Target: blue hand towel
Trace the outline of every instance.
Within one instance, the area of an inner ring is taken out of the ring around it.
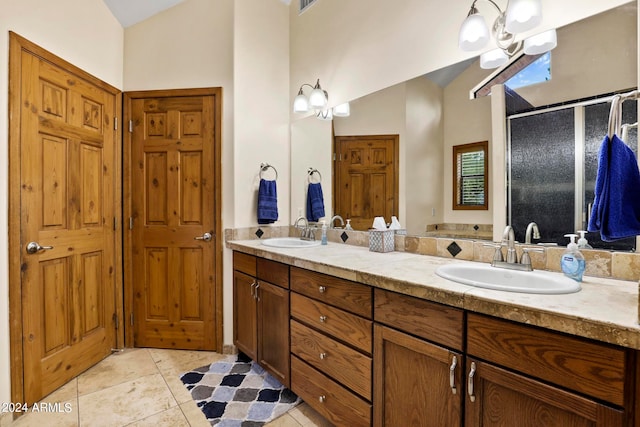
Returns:
[[[602,241],[611,241],[640,235],[640,174],[635,153],[615,134],[611,140],[606,135],[601,145],[598,160],[598,166],[595,189],[595,200],[588,226],[588,231],[600,231]]]
[[[258,224],[269,224],[275,222],[278,218],[276,180],[269,180],[261,179],[259,184],[258,197],[257,212]]]
[[[307,194],[307,204],[306,215],[308,220],[311,221],[317,222],[320,218],[325,216],[325,212],[323,198],[322,188],[320,183],[310,183],[308,187]]]

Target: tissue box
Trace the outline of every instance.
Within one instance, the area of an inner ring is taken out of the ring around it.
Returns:
[[[369,247],[370,251],[379,252],[390,252],[395,250],[395,230],[369,230]]]

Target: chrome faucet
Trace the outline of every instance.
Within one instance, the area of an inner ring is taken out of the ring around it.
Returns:
[[[339,219],[341,224],[341,227],[339,228],[344,228],[345,223],[343,218],[339,215],[334,215],[329,222],[329,227],[332,228],[337,228],[335,227],[334,226],[334,221],[337,219]]]
[[[308,221],[304,216],[299,216],[294,223],[294,227],[300,229],[299,223],[300,221],[304,221],[304,227],[301,229],[300,234],[300,239],[305,240],[315,240],[315,233],[313,229],[309,226],[309,222]]]
[[[504,230],[501,244],[485,244],[485,246],[495,247],[496,251],[492,260],[491,265],[495,267],[517,270],[529,271],[533,270],[529,252],[544,252],[544,248],[522,248],[523,254],[520,263],[518,263],[517,254],[515,247],[515,234],[513,228],[508,225]],[[503,259],[502,248],[506,243],[507,247],[507,252],[506,261]]]
[[[525,238],[525,244],[531,244],[532,236],[533,234],[533,239],[540,239],[540,234],[538,226],[535,222],[530,222],[527,227],[526,229]]]
[[[517,263],[517,253],[515,247],[515,233],[513,229],[510,225],[507,225],[504,230],[502,240],[503,245],[507,242],[507,250],[506,263]]]

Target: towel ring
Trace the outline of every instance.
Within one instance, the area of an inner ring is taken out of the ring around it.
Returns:
[[[320,172],[316,169],[311,167],[309,167],[308,172],[308,178],[309,182],[312,182],[312,177],[314,173],[318,175],[319,178],[318,179],[317,183],[319,183],[322,181],[322,177]]]
[[[278,173],[277,169],[273,166],[267,163],[262,163],[261,162],[259,175],[261,179],[264,179],[263,174],[263,172],[265,172],[270,168],[274,170],[276,176],[275,177],[276,181],[278,178]]]

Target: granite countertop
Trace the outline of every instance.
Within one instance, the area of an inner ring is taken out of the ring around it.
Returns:
[[[449,263],[469,262],[403,252],[378,253],[369,251],[366,247],[353,246],[331,242],[326,246],[302,248],[278,248],[263,246],[259,240],[227,241],[227,247],[242,252],[381,288],[472,311],[626,347],[640,350],[640,327],[638,323],[638,284],[633,282],[584,276],[582,290],[577,293],[560,295],[544,295],[499,291],[465,285],[442,278],[434,273],[438,266]]]

